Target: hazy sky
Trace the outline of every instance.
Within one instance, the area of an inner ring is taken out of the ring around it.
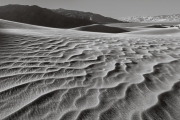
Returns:
[[[179,14],[180,12],[180,0],[0,0],[0,6],[10,4],[15,4],[32,5],[36,5],[47,8],[62,8],[67,9],[84,11],[102,14],[102,15],[115,18],[143,15],[143,16],[152,15],[172,14]]]

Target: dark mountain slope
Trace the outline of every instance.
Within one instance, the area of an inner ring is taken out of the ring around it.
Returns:
[[[59,14],[48,9],[39,7],[37,6],[13,5],[8,5],[6,6],[1,6],[0,9],[0,19],[3,19],[13,21],[30,24],[42,26],[58,28],[70,28],[87,25],[93,24],[95,23],[91,21],[86,19],[82,19],[69,17],[62,15]]]
[[[101,15],[92,13],[90,12],[84,12],[72,10],[67,10],[63,9],[59,8],[61,9],[55,9],[51,11],[53,11],[60,14],[61,15],[62,15],[73,18],[85,19],[90,20],[97,23],[119,23],[123,21],[119,21],[119,20],[108,17],[105,17]]]

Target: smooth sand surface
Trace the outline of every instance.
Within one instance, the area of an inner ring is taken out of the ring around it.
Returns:
[[[180,24],[180,21],[176,21],[174,22],[148,22],[144,23],[146,22],[136,23],[113,23],[107,24],[108,26],[115,27],[140,27],[147,26],[158,25],[162,24],[160,25],[168,25],[169,26],[176,25]]]
[[[173,27],[175,28],[154,28],[148,29],[150,28],[147,29],[136,31],[129,32],[129,34],[133,34],[146,35],[178,35],[179,37],[180,33],[180,29]]]
[[[10,26],[5,29],[0,28],[0,119],[3,120],[179,120],[180,118],[180,41],[180,36],[153,35],[127,34],[120,34],[98,33],[59,29],[41,28],[33,26],[33,29],[29,28],[24,29],[25,25],[20,26],[16,23],[0,20],[3,26]]]

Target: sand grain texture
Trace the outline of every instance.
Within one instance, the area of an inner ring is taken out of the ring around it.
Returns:
[[[180,120],[180,65],[180,37],[156,36],[127,35],[123,34],[110,34],[92,33],[72,30],[50,29],[46,28],[42,29],[39,28],[35,29],[34,28],[22,29],[23,25],[19,28],[0,29],[0,119],[3,120]],[[0,21],[5,26],[6,21]],[[12,23],[12,25],[17,23]]]

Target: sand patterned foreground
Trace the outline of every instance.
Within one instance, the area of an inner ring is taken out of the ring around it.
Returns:
[[[58,30],[54,29],[50,30],[10,29],[0,31],[0,116],[1,120],[180,120],[180,50],[180,37],[151,36],[128,36],[118,35],[77,32],[70,30]]]

